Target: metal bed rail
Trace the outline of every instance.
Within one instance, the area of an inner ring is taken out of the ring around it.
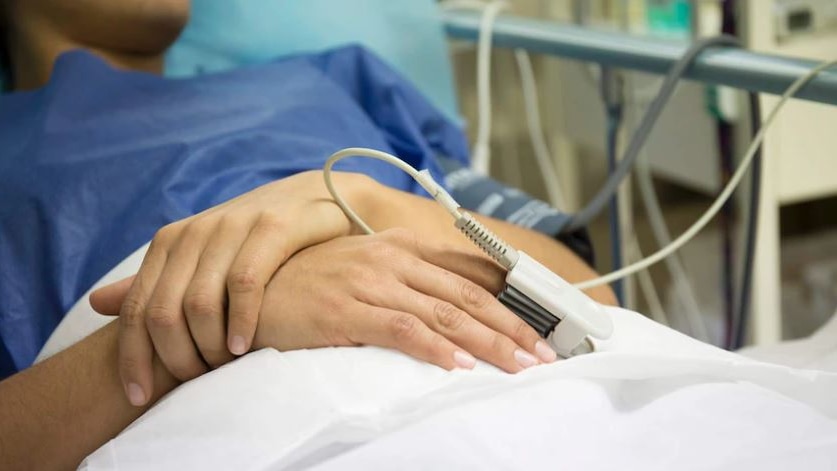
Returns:
[[[534,52],[656,74],[665,74],[688,47],[686,43],[628,34],[598,30],[562,23],[507,15],[498,17],[492,31],[494,47],[519,48]],[[709,84],[722,85],[762,93],[781,94],[798,78],[813,69],[819,62],[732,48],[712,48],[701,54],[686,74],[687,78]],[[797,94],[798,98],[837,106],[837,69],[822,72]],[[449,38],[476,41],[479,32],[480,14],[454,11],[444,13],[443,20]]]

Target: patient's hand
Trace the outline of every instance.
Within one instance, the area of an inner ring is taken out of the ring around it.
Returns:
[[[528,325],[504,307],[485,287],[498,292],[503,282],[503,270],[488,259],[460,249],[446,249],[423,242],[407,230],[390,230],[370,236],[342,237],[307,249],[295,255],[282,266],[267,287],[262,305],[254,348],[269,347],[285,350],[333,346],[374,345],[393,348],[444,368],[473,368],[474,355],[509,372],[516,372],[541,362],[555,361],[555,354]]]
[[[557,357],[534,330],[499,303],[491,293],[499,291],[503,283],[504,271],[491,260],[461,248],[438,246],[423,242],[407,230],[395,229],[368,236],[341,237],[306,249],[291,257],[279,270],[266,287],[253,348],[271,347],[283,350],[336,346],[373,345],[393,348],[447,369],[474,367],[474,355],[509,372],[516,372],[540,362],[553,362]],[[101,289],[93,306],[100,312],[116,312],[128,289],[130,279]],[[218,333],[218,341],[223,343],[223,334]]]
[[[306,172],[271,183],[192,217],[166,226],[155,235],[136,278],[122,282],[115,289],[123,297],[115,296],[113,289],[91,294],[91,302],[99,312],[120,315],[119,350],[120,376],[129,399],[133,405],[145,405],[153,390],[152,359],[155,350],[168,370],[181,381],[191,379],[250,350],[265,287],[280,265],[298,250],[351,232],[351,224],[326,192],[320,172]],[[365,176],[337,173],[334,177],[351,201],[363,191]],[[362,206],[362,201],[352,201],[352,205]]]

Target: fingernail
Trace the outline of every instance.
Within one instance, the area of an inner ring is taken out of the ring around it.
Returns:
[[[129,383],[127,387],[127,392],[130,403],[135,406],[143,406],[146,402],[146,398],[145,394],[143,390],[138,384],[134,383]]]
[[[473,369],[476,364],[476,360],[473,356],[466,352],[460,351],[456,351],[454,354],[454,359],[457,367],[464,369]]]
[[[528,353],[521,349],[516,349],[514,355],[516,360],[522,368],[528,368],[537,364],[538,364],[538,360],[532,355]]]
[[[557,358],[557,354],[553,349],[549,347],[547,343],[543,341],[538,341],[535,346],[536,353],[542,362],[549,363],[555,362]]]
[[[232,354],[237,355],[242,355],[246,352],[245,339],[241,336],[233,336],[230,342],[230,350]]]

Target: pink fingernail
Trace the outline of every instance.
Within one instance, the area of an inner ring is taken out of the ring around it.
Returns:
[[[523,368],[528,368],[535,365],[539,363],[538,362],[537,358],[521,349],[518,349],[514,351],[514,356],[519,365]]]
[[[138,384],[134,383],[129,383],[127,387],[127,393],[130,403],[135,406],[143,406],[146,402],[146,398],[145,394],[143,390]]]
[[[557,354],[553,349],[549,347],[547,343],[543,341],[538,341],[535,346],[536,353],[542,362],[549,363],[555,362],[557,358]]]
[[[464,369],[473,369],[476,364],[476,360],[473,356],[466,352],[460,351],[456,351],[453,356],[457,367]]]
[[[233,336],[230,342],[229,348],[232,354],[237,355],[243,355],[246,351],[245,339],[241,336]]]

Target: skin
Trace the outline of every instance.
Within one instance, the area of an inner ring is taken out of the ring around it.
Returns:
[[[232,353],[270,346],[282,350],[322,346],[372,344],[395,348],[445,368],[472,367],[475,356],[512,372],[555,358],[539,349],[537,334],[492,298],[502,284],[503,272],[453,229],[449,216],[433,202],[381,186],[359,175],[339,174],[337,184],[355,207],[374,229],[403,228],[362,237],[313,182],[322,180],[316,171],[273,183],[192,218],[169,225],[158,233],[138,275],[97,292],[90,301],[100,312],[121,315],[118,319],[67,350],[0,383],[0,469],[69,469],[128,425],[160,397],[181,383],[235,357]],[[64,51],[83,46],[99,54],[118,68],[160,72],[163,51],[176,37],[188,18],[188,0],[0,0],[6,22],[15,89],[34,89],[48,82],[55,58]],[[590,278],[596,274],[560,243],[525,229],[486,219],[486,223],[499,235],[572,282]],[[611,290],[601,287],[589,293],[601,302],[613,303]],[[293,211],[317,214],[300,228]],[[294,197],[279,214],[264,209]],[[242,351],[232,340],[238,335],[246,340]],[[230,323],[224,324],[225,303],[230,311]],[[248,234],[244,239],[224,234]]]
[[[85,48],[95,52],[116,67],[158,73],[162,71],[163,52],[177,37],[189,18],[189,0],[122,0],[118,1],[96,0],[1,0],[0,5],[4,12],[7,45],[12,67],[13,85],[16,90],[26,90],[43,86],[49,79],[55,59],[62,53],[72,49]]]
[[[385,231],[377,235],[341,237],[304,250],[285,263],[268,285],[260,312],[255,344],[283,349],[304,348],[311,346],[373,344],[396,348],[449,369],[455,367],[452,352],[466,346],[478,355],[498,355],[505,359],[500,366],[515,372],[523,368],[509,361],[518,346],[534,340],[514,315],[502,315],[489,293],[499,290],[504,275],[499,267],[472,249],[469,242],[451,228],[448,215],[439,213],[434,202],[372,184],[363,188],[371,194],[354,194],[351,185],[345,186],[350,199],[373,227],[414,226],[414,230]],[[132,406],[125,395],[119,372],[120,318],[67,350],[0,383],[0,465],[0,469],[73,469],[80,461],[142,414],[149,406],[180,383],[154,354],[152,358],[153,390],[144,406]],[[545,237],[499,221],[483,220],[493,230],[572,282],[595,274],[559,244]],[[322,299],[324,293],[304,291],[326,285],[305,277],[336,276],[353,260],[388,262],[356,279],[327,301],[331,316],[316,317],[323,304],[304,302]],[[371,282],[427,295],[436,294],[429,304],[416,303],[411,314],[390,303],[394,298],[368,298],[369,291],[363,289]],[[398,277],[410,274],[418,262],[427,263],[427,269],[445,270],[438,278],[450,280],[448,292],[436,292],[410,280],[399,287]],[[99,292],[92,302],[101,312],[118,312],[131,283],[120,283]],[[479,335],[480,324],[512,332],[510,340],[493,334]],[[445,239],[439,243],[419,245],[431,235]],[[448,303],[457,309],[437,309],[432,306]],[[612,298],[611,292],[601,292],[603,297]],[[345,322],[347,315],[358,322]],[[382,252],[393,256],[380,258]]]
[[[277,269],[299,250],[336,238],[353,234],[355,230],[324,189],[321,172],[306,172],[265,186],[205,212],[163,228],[154,239],[137,276],[95,293],[92,297],[94,307],[104,306],[100,299],[117,299],[98,311],[104,314],[119,314],[123,320],[120,329],[120,370],[127,397],[137,406],[144,405],[153,390],[151,363],[153,351],[180,381],[192,379],[260,345],[251,343],[257,331],[265,290]],[[426,310],[433,309],[478,322],[479,327],[472,330],[474,337],[453,339],[442,328],[436,331],[463,349],[455,350],[452,343],[445,356],[431,358],[432,363],[450,369],[452,359],[468,359],[472,354],[512,373],[541,362],[555,361],[555,355],[528,326],[501,305],[484,289],[479,290],[482,298],[491,298],[492,311],[463,312],[462,304],[451,304],[451,294],[427,285],[420,290],[424,297],[397,289],[381,290],[377,279],[361,287],[369,292],[382,292],[399,299],[411,299],[426,306],[424,312],[413,312],[410,306],[389,306],[379,300],[364,305],[389,308],[427,321]],[[400,227],[410,229],[420,238],[486,260],[485,256],[452,227],[450,217],[435,203],[378,185],[375,181],[361,175],[336,174],[338,187],[353,196],[352,205],[371,217],[374,228]],[[553,268],[572,282],[595,274],[568,250],[547,237],[494,221],[511,242],[543,260],[554,259]],[[407,260],[418,251],[389,253],[382,247],[380,256],[354,260],[343,270],[337,270],[333,283],[319,283],[336,293],[363,276],[355,267],[376,273],[404,272],[411,265],[372,267],[382,261]],[[460,281],[444,279],[443,274],[426,274],[433,284],[443,287]],[[308,348],[327,345],[319,341],[312,344],[290,346],[280,342],[260,344],[281,348]],[[607,288],[590,291],[593,296],[612,302]],[[336,266],[334,260],[321,259],[310,264]],[[319,318],[329,310],[305,308]],[[416,346],[407,343],[399,349],[411,354]],[[242,334],[240,350],[235,349],[234,336]],[[518,348],[488,348],[500,344],[509,346],[515,343]],[[484,269],[498,273],[499,267],[492,264]],[[340,345],[366,343],[341,340]],[[370,294],[354,294],[354,298],[368,298]],[[309,298],[320,301],[322,297],[311,293]],[[498,315],[509,319],[505,322],[496,322]],[[429,262],[439,266],[440,256]],[[495,294],[501,286],[490,286]],[[471,294],[478,290],[465,287]],[[431,300],[441,300],[439,307]]]

